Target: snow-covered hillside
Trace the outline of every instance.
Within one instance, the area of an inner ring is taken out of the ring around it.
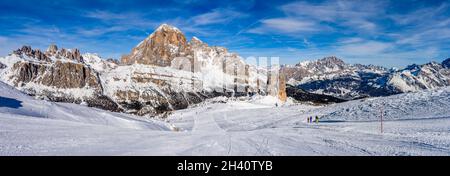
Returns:
[[[47,101],[34,99],[34,98],[20,92],[16,89],[0,81],[0,117],[41,119],[42,121],[46,122],[50,120],[65,121],[95,125],[104,125],[113,127],[137,129],[164,130],[170,130],[170,126],[159,121],[140,118],[136,116],[120,113],[115,113],[80,105],[68,103],[58,103]]]
[[[282,106],[277,98],[258,96],[248,99],[218,97],[196,105],[188,109],[176,111],[163,121],[139,119],[135,116],[113,113],[73,104],[55,103],[34,99],[2,83],[0,87],[0,155],[450,155],[450,139],[449,88],[444,89],[364,100],[359,100],[327,106],[315,106],[287,103]],[[384,134],[380,132],[377,114],[380,104],[385,104]],[[323,117],[320,123],[306,123],[306,117],[317,115]]]

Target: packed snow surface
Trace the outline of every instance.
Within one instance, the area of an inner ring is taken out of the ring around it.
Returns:
[[[158,120],[109,112],[79,105],[36,100],[0,82],[0,155],[450,155],[450,101],[449,97],[450,89],[446,88],[414,93],[403,94],[389,97],[359,100],[327,106],[315,106],[289,103],[282,104],[269,97],[255,97],[245,100],[241,100],[219,97],[187,109],[176,111],[167,119]],[[320,123],[306,123],[306,118],[312,116],[321,116]],[[380,133],[380,113],[384,118],[384,132]]]

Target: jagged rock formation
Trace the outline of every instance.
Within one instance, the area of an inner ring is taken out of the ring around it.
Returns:
[[[319,60],[302,62],[294,66],[287,66],[283,67],[282,71],[286,76],[289,81],[288,83],[312,93],[330,95],[344,99],[354,99],[366,97],[383,96],[426,89],[432,89],[438,87],[446,86],[450,85],[450,78],[449,69],[445,67],[445,64],[440,64],[433,62],[422,65],[413,65],[401,70],[389,70],[379,66],[355,64],[356,65],[347,64],[335,57],[329,57]]]
[[[114,60],[105,60],[94,54],[87,54],[81,55],[78,49],[69,50],[65,49],[59,49],[56,45],[52,45],[43,53],[28,46],[23,47],[4,59],[8,61],[6,65],[7,69],[0,71],[1,80],[29,94],[47,98],[54,101],[73,102],[77,103],[86,102],[89,106],[93,106],[116,111],[123,111],[140,115],[155,114],[173,110],[187,108],[189,105],[199,103],[208,98],[219,96],[245,96],[256,94],[279,96],[281,100],[286,101],[286,95],[283,80],[274,79],[269,81],[267,77],[268,73],[266,69],[247,64],[236,54],[228,52],[226,48],[220,47],[211,47],[194,37],[191,41],[187,41],[183,33],[174,27],[167,25],[161,25],[155,32],[135,47],[129,55],[123,57],[120,63]],[[279,70],[272,70],[274,74]]]
[[[51,61],[50,58],[38,49],[36,50],[32,50],[31,46],[23,46],[23,47],[13,52],[14,54],[19,55],[24,55],[28,57],[35,58],[40,61],[50,62]]]

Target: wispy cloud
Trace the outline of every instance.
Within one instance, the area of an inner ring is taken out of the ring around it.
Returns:
[[[97,27],[89,29],[83,28],[81,28],[77,29],[77,33],[84,36],[88,37],[93,36],[100,36],[108,33],[115,32],[125,31],[130,29],[129,27],[121,26],[113,26],[111,27]]]
[[[272,19],[268,19],[262,20],[260,21],[262,25],[258,27],[250,29],[247,32],[259,34],[277,34],[281,33],[290,34],[296,34],[300,32],[307,32],[320,31],[324,29],[325,28],[322,28],[316,23],[312,21],[296,19],[294,18],[270,18]]]
[[[354,32],[363,32],[365,33],[378,31],[378,26],[373,19],[383,17],[379,15],[385,12],[383,11],[385,4],[378,1],[346,1],[341,0],[337,1],[326,1],[321,3],[305,2],[294,2],[280,6],[279,9],[286,15],[283,17],[262,20],[260,26],[249,30],[249,32],[263,34],[264,32],[268,33],[275,32],[284,32],[288,34],[312,31],[320,31],[325,32],[324,29],[328,30],[336,26],[345,27],[352,30]],[[276,31],[281,29],[281,31]]]
[[[213,9],[212,11],[198,15],[194,16],[187,21],[191,21],[194,23],[191,25],[195,25],[197,26],[214,24],[223,23],[227,23],[231,21],[239,18],[243,18],[248,17],[248,15],[241,12],[235,11],[236,10],[217,8],[219,9]]]

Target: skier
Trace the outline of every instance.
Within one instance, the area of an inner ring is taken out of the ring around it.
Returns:
[[[319,120],[318,116],[315,116],[315,123],[318,123],[319,121]]]
[[[312,123],[312,116],[309,117],[309,122]]]
[[[307,123],[310,123],[310,120],[308,116],[307,119]]]

